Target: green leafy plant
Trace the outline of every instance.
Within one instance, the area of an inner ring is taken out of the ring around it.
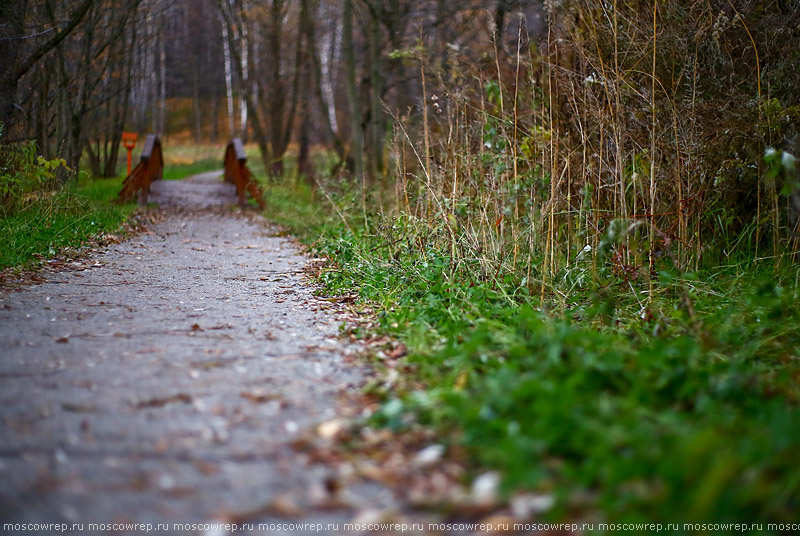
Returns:
[[[43,258],[54,256],[64,247],[77,246],[89,239],[104,233],[115,232],[133,209],[133,205],[117,205],[111,203],[121,186],[122,178],[95,180],[85,176],[63,185],[56,174],[66,166],[62,158],[48,159],[36,154],[35,146],[30,144],[17,147],[0,146],[0,234],[2,241],[0,252],[0,269],[27,266]]]

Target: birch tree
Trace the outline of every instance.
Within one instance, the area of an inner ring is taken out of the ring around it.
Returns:
[[[235,136],[234,102],[233,89],[231,55],[229,35],[229,26],[226,20],[223,20],[221,25],[223,48],[226,95],[227,109],[228,131],[231,138]]]

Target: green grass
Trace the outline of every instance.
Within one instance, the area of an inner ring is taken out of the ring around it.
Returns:
[[[163,180],[180,180],[195,174],[217,170],[223,170],[222,159],[204,159],[182,164],[165,164],[163,175]]]
[[[0,239],[2,243],[0,250],[0,269],[12,267],[28,267],[42,257],[53,257],[64,247],[77,246],[98,235],[116,232],[127,217],[136,208],[135,204],[118,205],[113,202],[121,188],[122,178],[81,181],[80,185],[70,184],[62,189],[41,192],[29,198],[23,206],[14,211],[0,210]]]
[[[168,180],[179,180],[198,173],[223,169],[223,161],[225,149],[225,144],[212,144],[208,143],[188,144],[172,143],[168,138],[163,141],[164,159],[164,166],[163,179]]]
[[[267,190],[268,216],[290,227],[335,263],[320,278],[329,292],[357,293],[377,311],[380,331],[405,341],[410,351],[401,368],[407,375],[391,392],[375,392],[386,401],[372,423],[401,430],[414,422],[435,428],[444,443],[467,449],[475,471],[491,468],[502,471],[504,491],[531,490],[555,495],[558,505],[546,515],[554,521],[593,517],[597,512],[610,521],[697,522],[797,522],[800,505],[800,322],[796,266],[742,264],[695,274],[678,274],[664,264],[651,304],[644,315],[623,281],[606,280],[604,287],[578,289],[552,313],[541,312],[538,302],[513,275],[493,282],[466,268],[453,271],[446,251],[419,251],[410,228],[401,219],[372,221],[373,235],[356,228],[357,216],[346,227],[323,197],[316,208],[301,206],[311,198],[293,195],[294,188],[275,184]]]
[[[321,209],[319,205],[326,202],[323,194],[312,190],[305,182],[287,179],[279,183],[269,182],[262,179],[260,182],[264,191],[265,211],[269,216],[270,220],[292,230],[292,232],[301,236],[310,236],[317,230],[321,229],[328,217],[328,212],[324,206]]]
[[[221,167],[224,155],[225,148],[225,144],[221,143],[212,144],[210,143],[187,143],[173,142],[170,138],[162,139],[162,144],[164,155],[165,165],[183,165],[202,160],[217,160]]]

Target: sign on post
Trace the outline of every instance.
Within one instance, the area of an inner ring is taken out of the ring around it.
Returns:
[[[127,176],[131,175],[132,159],[132,152],[135,147],[136,143],[138,139],[138,134],[134,132],[122,132],[122,141],[124,145],[127,150]]]

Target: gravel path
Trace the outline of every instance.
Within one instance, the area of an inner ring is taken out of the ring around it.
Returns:
[[[89,257],[73,270],[46,275],[47,282],[17,290],[0,290],[0,523],[60,522],[83,524],[83,529],[65,533],[89,534],[89,523],[167,523],[171,534],[227,534],[205,527],[180,532],[172,524],[229,520],[252,523],[256,528],[238,534],[300,534],[321,532],[298,530],[257,530],[258,523],[282,522],[313,523],[347,522],[363,507],[383,508],[392,501],[387,491],[367,485],[351,489],[344,505],[330,501],[324,484],[332,469],[312,464],[288,445],[305,430],[336,415],[337,399],[343,390],[359,388],[365,371],[346,357],[349,350],[338,340],[337,313],[323,310],[331,305],[315,298],[301,271],[308,262],[288,239],[279,237],[257,217],[229,206],[237,201],[232,186],[219,182],[220,171],[185,180],[156,182],[150,201],[176,207],[167,219],[143,234]],[[139,534],[139,529],[114,532]]]

